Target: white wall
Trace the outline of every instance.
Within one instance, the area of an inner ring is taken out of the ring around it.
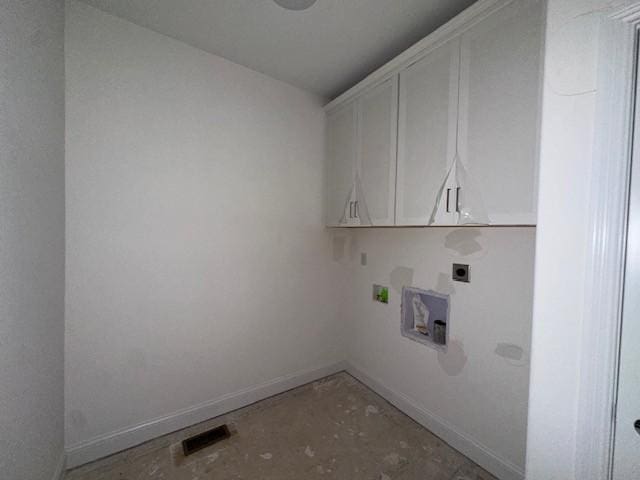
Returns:
[[[319,99],[295,88],[71,0],[67,4],[67,224],[66,443],[71,449],[100,441],[100,437],[288,375],[334,363],[345,358],[344,337],[334,297],[341,287],[337,275],[343,267],[331,261],[332,240],[323,227],[323,112]]]
[[[524,470],[527,409],[535,228],[452,228],[372,230],[354,232],[353,244],[348,250],[351,257],[353,284],[351,315],[354,321],[348,360],[357,368],[422,411],[478,445],[516,472]],[[446,354],[400,336],[400,290],[403,284],[450,294],[449,348]],[[389,306],[372,301],[372,283],[392,286]],[[469,264],[471,282],[467,284],[451,281],[453,262]],[[522,360],[508,359],[498,354],[505,351],[498,344],[507,344],[523,350]],[[367,252],[367,266],[360,266],[360,252]],[[482,454],[474,458],[480,463],[488,458]]]
[[[1,478],[16,480],[51,480],[62,468],[63,438],[64,226],[64,65],[63,49],[64,5],[62,0],[2,0],[0,5],[0,473]]]

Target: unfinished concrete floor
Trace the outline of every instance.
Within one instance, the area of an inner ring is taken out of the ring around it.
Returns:
[[[492,476],[395,408],[348,374],[340,373],[323,380],[306,385],[223,416],[163,437],[104,459],[67,472],[65,480],[129,480],[152,479],[181,480],[304,480],[308,479],[373,480],[496,480]],[[187,457],[182,456],[181,440],[223,423],[228,424],[233,433],[230,438]]]

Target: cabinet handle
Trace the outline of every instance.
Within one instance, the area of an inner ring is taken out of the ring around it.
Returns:
[[[350,203],[349,212],[349,218],[353,218],[353,206],[354,202],[351,201]]]
[[[354,209],[355,218],[359,218],[359,202],[355,200]]]
[[[460,213],[459,196],[461,188],[462,187],[457,187],[456,190],[456,212],[459,213]]]
[[[447,188],[446,193],[446,213],[449,213],[450,211],[450,193],[451,189],[449,188]]]

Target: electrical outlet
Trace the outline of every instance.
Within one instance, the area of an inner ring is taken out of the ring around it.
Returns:
[[[469,265],[463,264],[453,264],[452,275],[452,279],[455,281],[470,283],[469,270]]]
[[[373,300],[381,303],[388,304],[389,302],[389,291],[388,287],[383,286],[374,284],[373,287]]]

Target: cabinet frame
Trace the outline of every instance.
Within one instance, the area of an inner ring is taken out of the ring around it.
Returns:
[[[456,131],[458,119],[459,60],[459,39],[454,38],[450,41],[427,51],[419,58],[402,69],[399,73],[399,91],[397,155],[396,196],[396,226],[427,226],[431,215],[431,210],[425,211],[425,215],[420,217],[406,217],[401,215],[404,205],[404,190],[400,181],[404,172],[406,154],[403,140],[406,130],[405,126],[406,118],[407,100],[405,94],[407,90],[406,85],[406,77],[410,68],[428,59],[430,55],[435,53],[444,47],[452,50],[449,65],[448,115],[448,133],[445,163],[446,163],[445,171],[448,171],[454,159],[456,151]],[[443,176],[441,181],[446,180]]]
[[[362,136],[363,112],[362,104],[365,99],[373,95],[377,90],[388,82],[391,82],[391,101],[390,131],[389,160],[391,162],[388,175],[388,186],[389,198],[387,202],[387,209],[388,215],[386,219],[378,219],[370,218],[374,226],[395,226],[396,222],[396,204],[397,194],[396,189],[397,167],[398,129],[398,92],[399,84],[398,75],[395,74],[373,85],[358,97],[356,107],[356,115],[357,119],[356,128],[356,159],[355,163],[356,167],[354,176],[359,175],[361,180],[363,167]],[[364,224],[362,227],[369,226]]]
[[[399,216],[398,194],[400,173],[399,164],[401,144],[400,140],[402,103],[400,97],[402,71],[421,60],[435,50],[453,41],[461,42],[464,34],[473,27],[508,5],[529,1],[540,3],[540,11],[544,12],[543,0],[479,0],[454,18],[368,76],[362,81],[324,106],[327,113],[331,113],[344,104],[358,99],[360,95],[366,95],[367,91],[394,76],[398,76],[398,114],[396,166],[396,174],[394,220],[393,224],[386,223],[377,226],[394,226],[398,227],[415,226],[450,226],[461,227],[474,225],[458,225],[455,219],[429,225],[427,216],[416,219],[404,219]],[[492,216],[490,226],[536,226],[536,202],[534,198],[533,214]],[[537,196],[539,162],[539,141],[536,145],[533,185],[533,192]],[[538,81],[539,100],[538,107],[540,107],[542,86],[540,80],[543,74],[541,66]],[[460,112],[458,112],[458,98],[456,98],[456,132],[460,127]],[[539,139],[540,119],[539,108],[536,120],[537,134]],[[461,90],[460,80],[461,57],[458,66],[458,90]],[[544,44],[543,37],[539,45],[541,63]],[[463,165],[468,166],[467,160],[462,158]],[[450,163],[454,160],[452,156],[446,160]],[[462,55],[459,48],[458,54]]]

